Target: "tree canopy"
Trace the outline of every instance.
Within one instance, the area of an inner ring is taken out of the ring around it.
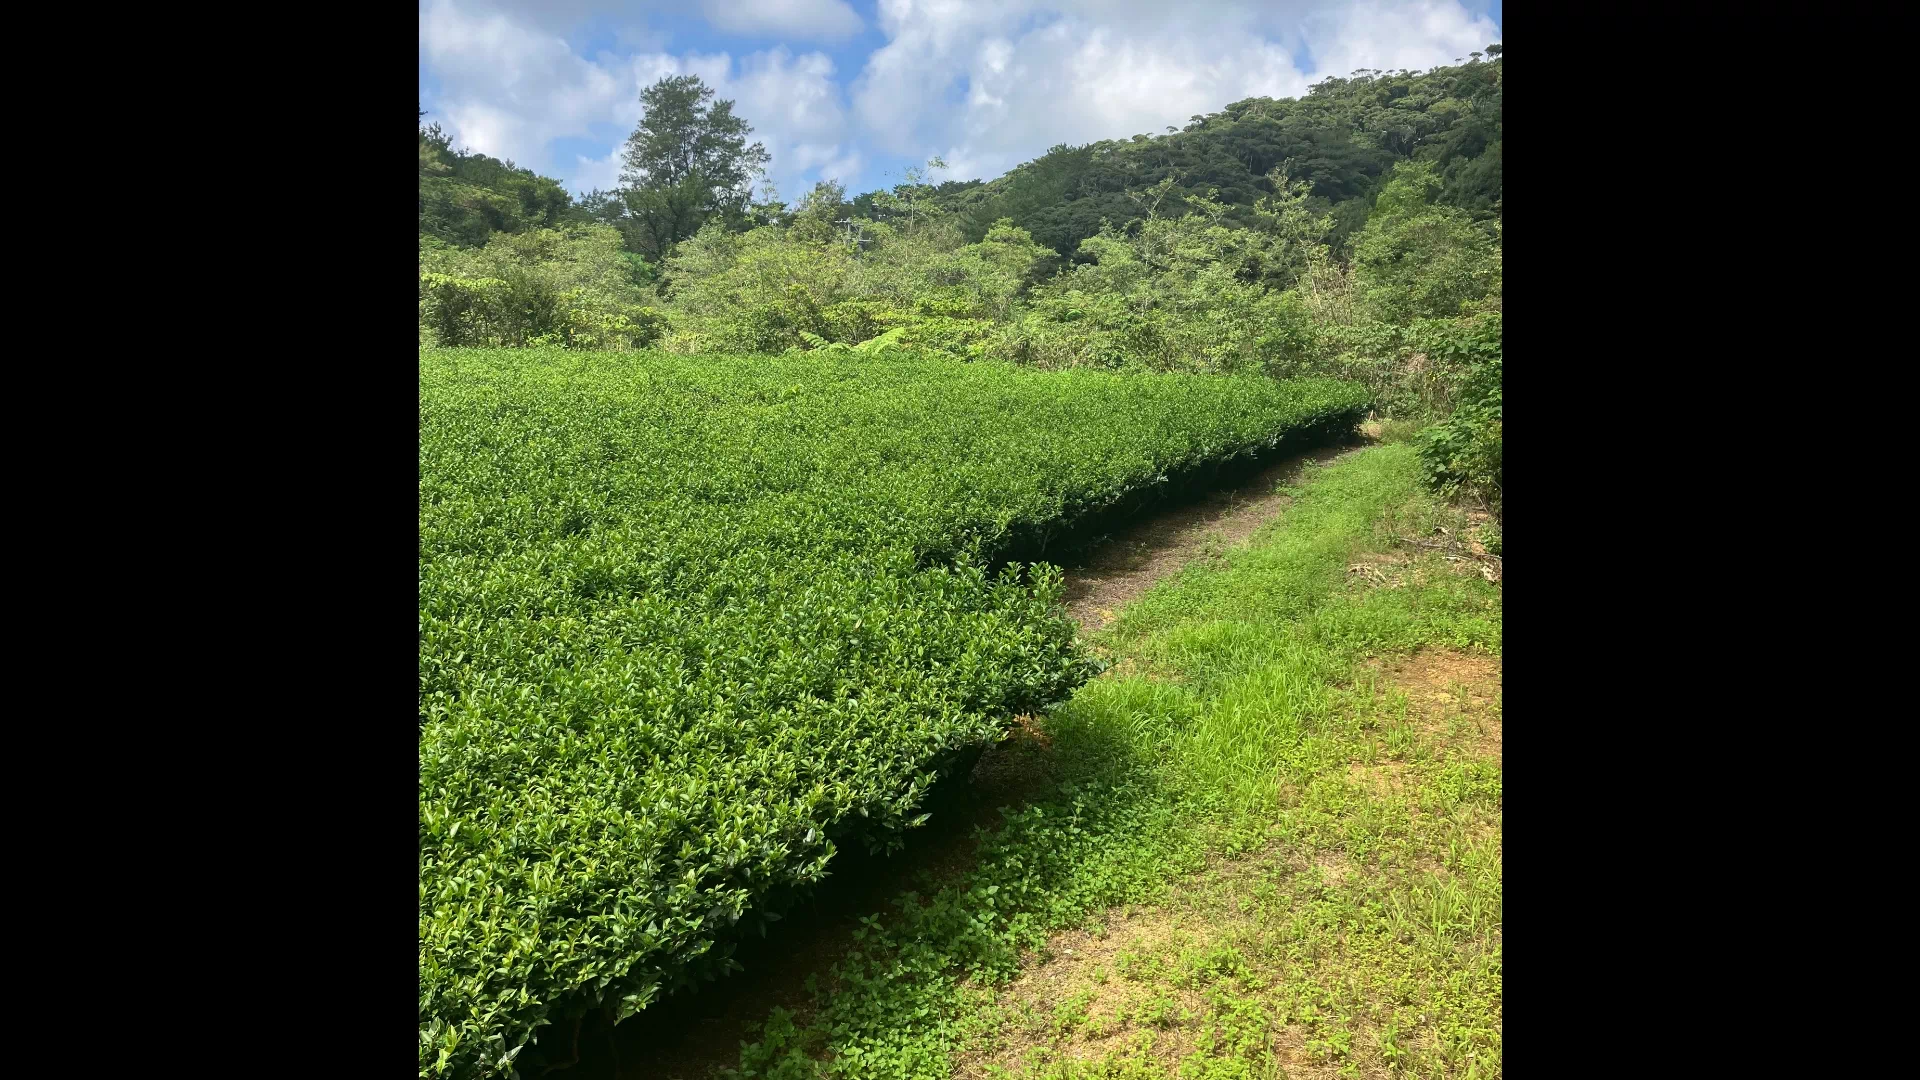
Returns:
[[[1268,177],[1275,169],[1310,185],[1316,208],[1331,215],[1333,243],[1341,244],[1365,223],[1372,199],[1387,172],[1401,160],[1431,161],[1442,184],[1436,201],[1469,211],[1478,219],[1496,215],[1501,196],[1502,70],[1499,46],[1491,46],[1488,59],[1424,72],[1367,70],[1316,84],[1303,99],[1250,98],[1191,120],[1181,131],[1076,146],[1062,145],[994,180],[941,195],[946,206],[964,216],[969,235],[982,236],[993,221],[1006,216],[1062,255],[1070,255],[1106,221],[1119,226],[1145,217],[1128,194],[1173,179],[1172,210],[1199,195],[1227,205],[1229,221],[1247,223],[1257,200],[1272,192]]]
[[[761,142],[747,143],[752,127],[733,112],[734,101],[715,100],[714,91],[695,75],[665,77],[642,91],[643,116],[624,147],[622,177],[627,232],[635,251],[657,261],[715,216],[733,222],[745,216],[756,180],[762,177],[770,156]]]
[[[568,192],[557,181],[483,154],[453,150],[445,133],[437,123],[419,128],[419,230],[422,235],[458,247],[481,247],[496,233],[517,233],[533,228],[551,228],[578,217]]]

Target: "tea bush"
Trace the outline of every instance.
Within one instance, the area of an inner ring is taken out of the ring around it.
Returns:
[[[747,357],[495,349],[420,353],[420,1075],[503,1073],[541,1027],[598,1006],[627,1016],[681,985],[726,971],[731,941],[823,876],[839,842],[897,843],[935,779],[999,737],[1011,715],[1063,699],[1091,670],[1056,602],[1061,576],[1050,566],[989,568],[1007,553],[1042,549],[1075,523],[1170,485],[1184,470],[1354,426],[1368,405],[1364,390],[1338,381],[1036,371],[884,351],[825,350]]]

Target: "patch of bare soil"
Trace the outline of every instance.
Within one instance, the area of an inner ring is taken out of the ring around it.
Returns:
[[[1407,694],[1410,720],[1424,732],[1447,741],[1459,735],[1474,751],[1498,764],[1502,760],[1501,659],[1430,647],[1410,657],[1369,664],[1381,686],[1397,689]]]
[[[1100,1063],[1111,1063],[1111,1075],[1137,1076],[1143,1063],[1168,1076],[1183,1075],[1182,1067],[1200,1046],[1217,1013],[1206,978],[1196,978],[1193,963],[1212,950],[1244,944],[1256,938],[1252,905],[1243,899],[1275,874],[1303,868],[1284,867],[1273,851],[1264,856],[1216,863],[1204,876],[1210,887],[1163,907],[1127,906],[1110,910],[1096,929],[1063,932],[1052,937],[1023,973],[1003,991],[1000,1026],[955,1060],[954,1080],[986,1080],[993,1077],[1054,1075],[1068,1061],[1091,1074],[1104,1075]],[[1335,1066],[1314,1064],[1306,1051],[1304,1034],[1297,1025],[1279,1024],[1265,1032],[1266,1045],[1285,1076],[1335,1077]],[[1330,855],[1308,865],[1332,889],[1351,872],[1343,857]],[[1259,989],[1241,988],[1257,998]],[[1215,986],[1231,987],[1229,978]]]
[[[1160,973],[1181,951],[1212,939],[1183,927],[1176,911],[1116,909],[1099,932],[1071,931],[1056,935],[1028,968],[1004,992],[1003,1021],[989,1048],[962,1053],[955,1064],[955,1080],[969,1080],[1031,1070],[1064,1060],[1092,1063],[1138,1043],[1136,1036],[1144,1030],[1153,1033],[1146,1052],[1171,1075],[1193,1049],[1205,1003],[1201,995],[1187,988],[1170,988],[1139,975]]]
[[[1280,514],[1292,499],[1275,489],[1295,482],[1309,465],[1327,463],[1353,451],[1353,446],[1330,446],[1281,460],[1234,486],[1218,489],[1192,503],[1158,512],[1108,539],[1076,566],[1067,568],[1063,601],[1069,615],[1090,633],[1104,627],[1120,608],[1152,586],[1196,559],[1218,555],[1245,543],[1254,532]]]
[[[1288,876],[1305,882],[1306,896],[1335,893],[1364,871],[1337,851],[1303,852],[1280,848],[1244,858],[1216,860],[1207,873],[1165,905],[1112,908],[1093,928],[1056,933],[999,995],[999,1023],[955,1059],[955,1080],[1056,1075],[1072,1062],[1088,1074],[1139,1075],[1178,1075],[1220,1016],[1207,988],[1188,971],[1195,959],[1213,950],[1236,945],[1255,970],[1274,977],[1246,947],[1272,933],[1257,922],[1255,900],[1264,883]],[[1437,648],[1372,663],[1375,692],[1405,694],[1408,723],[1425,736],[1500,761],[1501,660]],[[1308,1028],[1295,1020],[1268,1028],[1265,1045],[1280,1075],[1328,1080],[1345,1075],[1387,1076],[1386,1070],[1371,1062],[1361,1072],[1310,1050]],[[1349,764],[1348,778],[1379,798],[1409,792],[1411,765],[1403,760]],[[1415,867],[1437,875],[1447,872],[1439,859],[1423,855]],[[1259,1000],[1266,991],[1249,983],[1238,992]]]

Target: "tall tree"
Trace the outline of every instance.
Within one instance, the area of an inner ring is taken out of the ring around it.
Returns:
[[[790,227],[794,238],[813,243],[825,243],[835,239],[838,224],[849,210],[844,186],[835,180],[822,180],[794,206]]]
[[[714,100],[714,91],[696,76],[665,77],[642,92],[643,117],[626,144],[621,176],[630,217],[629,240],[637,252],[657,261],[711,218],[734,219],[745,215],[755,180],[763,175],[770,156],[761,142],[747,143],[752,127],[733,113],[734,101]]]

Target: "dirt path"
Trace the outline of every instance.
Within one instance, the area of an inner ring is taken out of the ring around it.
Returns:
[[[1325,463],[1354,451],[1362,442],[1325,447],[1276,462],[1233,487],[1219,489],[1192,503],[1151,515],[1099,546],[1082,564],[1067,569],[1064,603],[1068,613],[1089,634],[1104,627],[1120,608],[1158,582],[1198,558],[1240,546],[1260,527],[1275,518],[1291,500],[1275,488],[1295,482],[1310,463]]]

